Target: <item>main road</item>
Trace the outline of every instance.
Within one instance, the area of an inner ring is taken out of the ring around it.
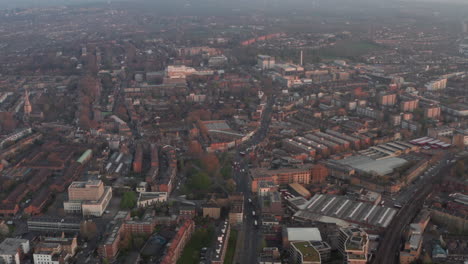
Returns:
[[[261,225],[259,215],[260,211],[257,208],[254,198],[252,194],[250,185],[251,181],[248,165],[248,160],[240,153],[246,151],[246,149],[256,145],[262,141],[267,135],[271,119],[272,108],[274,101],[274,97],[269,97],[265,108],[259,128],[249,141],[246,142],[237,148],[234,161],[238,164],[234,170],[233,178],[236,180],[237,186],[237,191],[243,193],[245,198],[244,209],[244,220],[242,224],[242,229],[239,236],[241,248],[237,248],[237,263],[253,264],[258,262],[259,249],[262,235],[260,227]],[[253,211],[256,211],[255,215],[253,215]],[[253,223],[257,221],[257,226]]]
[[[376,253],[372,263],[377,264],[390,264],[399,263],[397,257],[400,249],[401,237],[406,226],[412,221],[422,208],[425,200],[430,195],[433,190],[434,186],[433,184],[439,181],[446,174],[449,167],[453,165],[450,161],[453,157],[453,153],[447,153],[434,168],[433,171],[426,175],[424,179],[420,183],[420,189],[416,189],[412,196],[408,201],[400,210],[387,229]]]

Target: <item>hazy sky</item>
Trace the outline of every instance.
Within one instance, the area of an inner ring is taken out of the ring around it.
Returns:
[[[156,2],[173,2],[173,0],[0,0],[0,8],[30,7],[46,6],[51,5],[68,5],[88,3],[109,2],[117,2],[121,1],[130,2],[139,2],[143,1]],[[347,4],[356,6],[356,3],[361,3],[365,2],[369,4],[385,4],[406,3],[429,2],[441,4],[442,3],[449,3],[468,4],[468,0],[334,0],[331,2],[341,2]],[[241,5],[248,5],[249,2],[279,2],[276,0],[251,0],[247,1],[241,0],[213,0],[210,2],[219,2],[224,3],[229,2],[234,5],[238,3]],[[331,0],[281,0],[280,2],[287,6],[292,2],[302,2],[302,4],[315,2],[326,5]],[[199,1],[207,1],[205,0],[185,0],[185,2],[195,4]]]

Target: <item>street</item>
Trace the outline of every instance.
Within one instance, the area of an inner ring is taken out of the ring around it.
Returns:
[[[412,194],[405,205],[400,210],[392,221],[381,241],[372,263],[379,264],[389,264],[398,263],[397,257],[400,249],[401,235],[405,228],[420,211],[427,197],[429,196],[433,189],[433,184],[439,181],[443,176],[449,167],[454,164],[447,162],[453,158],[453,154],[449,153],[428,173],[425,176],[418,184],[420,185]]]
[[[255,205],[255,198],[252,194],[250,186],[250,177],[248,165],[248,160],[243,157],[239,152],[244,152],[248,148],[254,146],[263,141],[267,134],[271,119],[271,114],[274,98],[270,97],[268,100],[261,122],[260,127],[250,140],[238,148],[233,161],[239,164],[238,168],[233,170],[233,176],[237,183],[237,191],[244,194],[244,220],[241,231],[242,235],[238,238],[244,240],[240,243],[244,247],[236,250],[238,257],[238,263],[257,263],[258,252],[261,240],[261,223],[260,212]],[[251,214],[254,209],[256,211],[256,215]],[[253,225],[256,219],[258,226]],[[248,202],[251,198],[252,203]]]

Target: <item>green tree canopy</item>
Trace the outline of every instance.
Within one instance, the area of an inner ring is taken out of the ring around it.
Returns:
[[[136,205],[137,201],[137,197],[135,192],[131,191],[129,191],[124,193],[122,199],[120,203],[120,208],[123,209],[133,209]]]

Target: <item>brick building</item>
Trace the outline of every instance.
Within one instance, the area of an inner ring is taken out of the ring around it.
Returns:
[[[176,264],[181,255],[184,248],[190,239],[194,231],[195,225],[192,220],[186,220],[182,226],[178,230],[174,238],[170,242],[168,247],[166,250],[165,254],[160,263],[163,264]]]

